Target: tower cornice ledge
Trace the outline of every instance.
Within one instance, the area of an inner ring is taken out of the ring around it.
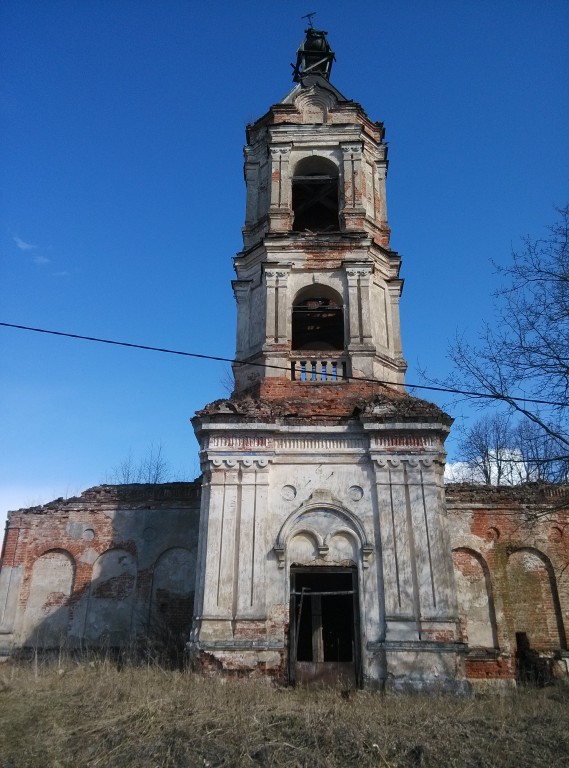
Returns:
[[[312,422],[342,424],[350,422],[360,422],[366,431],[385,430],[435,429],[446,433],[454,420],[432,403],[411,396],[404,392],[390,387],[369,382],[354,380],[342,387],[334,387],[324,384],[289,381],[279,378],[265,380],[251,389],[232,394],[231,398],[214,401],[196,413],[192,423],[205,426],[216,422],[241,424],[246,423],[263,424],[290,423],[292,419],[299,424]]]
[[[296,253],[301,254],[307,251],[333,251],[346,252],[356,247],[360,249],[379,248],[388,258],[392,255],[398,256],[395,252],[377,245],[366,231],[340,231],[321,233],[298,232],[291,230],[281,232],[273,232],[260,235],[258,240],[249,247],[238,252],[234,258],[234,264],[238,265],[247,260],[262,261],[269,255],[286,253],[287,258]]]
[[[450,430],[450,426],[447,422],[429,420],[425,419],[424,421],[388,421],[381,423],[362,423],[364,431],[371,434],[375,432],[385,434],[383,433],[397,434],[413,432],[422,432],[431,434],[435,433],[447,435]]]

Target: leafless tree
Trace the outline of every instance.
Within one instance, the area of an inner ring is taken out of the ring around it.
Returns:
[[[539,432],[552,438],[557,456],[549,456],[547,460],[564,461],[569,460],[569,206],[558,211],[560,219],[549,228],[547,237],[540,239],[524,238],[522,249],[513,253],[511,265],[496,268],[505,280],[505,285],[496,293],[497,317],[495,322],[486,324],[477,344],[472,344],[459,337],[449,351],[458,373],[444,383],[464,390],[479,391],[490,397],[475,398],[478,404],[485,406],[490,402],[501,404],[508,413],[525,417]]]
[[[480,482],[490,485],[512,484],[511,467],[513,435],[509,415],[497,413],[491,415],[487,415],[480,419],[469,430],[464,430],[459,445],[459,460],[467,464],[469,479],[473,482]]]
[[[534,422],[524,419],[516,424],[512,431],[514,449],[519,458],[516,462],[518,482],[565,483],[569,481],[569,458],[566,454],[563,444],[542,429]]]
[[[162,444],[155,445],[151,444],[142,458],[137,460],[133,458],[131,451],[126,458],[112,469],[108,476],[108,482],[112,484],[132,484],[136,483],[157,484],[172,481],[172,473],[170,467],[163,454]]]
[[[515,421],[509,413],[499,413],[486,414],[468,429],[463,429],[458,448],[458,461],[465,465],[461,475],[469,481],[495,485],[515,485],[528,482],[538,482],[557,483],[567,482],[569,475],[569,460],[560,458],[562,447],[557,440],[545,432],[536,424],[526,419]]]
[[[234,392],[235,386],[235,381],[233,371],[229,365],[224,370],[220,380],[220,383],[227,396],[229,396]]]

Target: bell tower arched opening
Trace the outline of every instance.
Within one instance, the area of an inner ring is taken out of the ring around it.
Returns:
[[[340,230],[339,221],[339,199],[338,168],[331,160],[317,156],[312,156],[302,159],[297,163],[292,181],[293,230],[300,232],[304,231],[315,232],[336,231]]]
[[[343,351],[345,347],[344,330],[344,314],[342,298],[337,292],[323,285],[313,284],[299,292],[293,303],[292,312],[292,349],[296,351],[304,350],[319,351]]]

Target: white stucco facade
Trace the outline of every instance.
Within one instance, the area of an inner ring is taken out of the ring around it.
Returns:
[[[291,571],[292,567],[353,569],[357,579],[355,643],[358,681],[364,684],[387,684],[396,687],[446,684],[460,677],[457,610],[442,483],[444,460],[443,442],[449,423],[389,422],[371,411],[342,426],[287,425],[283,420],[253,424],[239,414],[239,406],[227,400],[200,418],[198,433],[201,442],[204,478],[193,645],[194,649],[213,654],[228,669],[254,668],[260,664],[272,664],[279,675],[290,676]]]
[[[237,318],[235,390],[230,400],[210,404],[192,420],[200,443],[203,483],[194,622],[190,647],[195,663],[240,673],[256,670],[289,682],[329,678],[331,665],[355,684],[422,687],[437,684],[459,687],[462,676],[456,599],[443,493],[444,441],[452,420],[433,406],[405,395],[399,316],[401,258],[389,246],[385,184],[388,163],[383,124],[371,122],[361,107],[340,94],[325,77],[315,74],[302,79],[288,95],[248,129],[245,151],[246,211],[242,251],[235,257]]]

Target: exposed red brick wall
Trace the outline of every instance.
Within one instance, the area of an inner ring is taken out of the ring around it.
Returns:
[[[474,678],[513,678],[516,674],[517,633],[526,633],[531,653],[536,657],[567,657],[567,631],[569,627],[569,486],[533,486],[499,487],[464,485],[447,485],[446,494],[451,538],[456,572],[470,583],[483,578],[481,562],[487,566],[495,609],[498,649],[496,658],[477,653],[466,661],[467,676]],[[468,623],[468,615],[461,620],[465,628]],[[469,551],[475,553],[479,561],[469,555]]]
[[[286,404],[289,417],[309,418],[317,425],[322,418],[328,421],[348,418],[356,416],[358,411],[377,398],[396,407],[398,419],[408,417],[416,418],[443,417],[449,419],[446,415],[426,402],[410,396],[400,389],[355,378],[345,381],[318,383],[313,382],[293,381],[284,377],[266,377],[251,393],[265,403]]]
[[[473,585],[476,600],[489,588],[493,607],[488,609],[488,621],[495,621],[495,643],[489,632],[487,642],[475,648],[468,634],[468,615],[460,615],[462,638],[472,646],[465,662],[466,675],[473,680],[513,679],[516,674],[516,633],[526,633],[531,649],[537,655],[562,658],[566,654],[569,619],[569,488],[529,486],[510,488],[459,485],[446,488],[449,528],[456,572],[466,585]],[[136,518],[136,510],[163,508],[166,525],[170,508],[196,508],[199,484],[175,484],[171,486],[107,487],[89,490],[78,499],[58,500],[45,506],[11,513],[4,545],[2,564],[22,566],[24,573],[19,598],[23,609],[28,599],[34,563],[48,551],[66,551],[73,558],[75,573],[73,593],[69,598],[56,591],[47,595],[46,609],[69,605],[72,620],[74,607],[91,583],[94,559],[111,548],[120,548],[134,555],[142,544],[141,535],[121,537],[113,526],[111,510],[130,510]],[[194,595],[172,595],[156,590],[156,608],[174,629],[187,627]],[[239,622],[235,627],[235,639],[272,637],[287,619],[280,615],[265,622]],[[245,666],[241,673],[228,658],[201,659],[204,668],[223,668],[231,674],[264,674],[262,660]],[[133,575],[127,574],[128,584],[119,583],[121,577],[102,582],[96,588],[96,596],[118,598],[132,586]],[[346,397],[331,393],[335,387],[311,385],[309,391],[321,390],[316,399],[325,401],[324,410],[345,409]],[[144,568],[136,574],[136,595],[148,603],[152,594],[152,568]],[[268,380],[262,386],[278,398],[298,392],[297,384],[282,379]],[[285,652],[279,665],[265,670],[267,675],[285,679]],[[348,386],[356,401],[361,392],[369,395],[369,384],[356,382]],[[313,396],[300,397],[307,409]],[[453,638],[433,635],[432,639],[445,641]],[[480,623],[484,612],[478,612],[474,618]]]
[[[545,563],[536,552],[525,550],[514,551],[508,558],[507,569],[507,599],[505,610],[507,622],[512,633],[526,632],[531,648],[538,651],[553,651],[561,647],[561,639],[559,635],[558,617],[552,593],[556,588],[556,581],[553,573],[551,580]]]
[[[513,679],[515,676],[515,665],[512,657],[489,659],[466,659],[465,666],[466,677],[473,680],[508,679]]]
[[[459,571],[471,583],[477,582],[483,579],[484,575],[481,564],[466,550],[457,550],[453,552],[453,561],[455,569]]]
[[[158,589],[156,595],[156,607],[155,612],[156,618],[164,622],[172,632],[176,632],[189,631],[192,622],[194,599],[193,593],[187,596],[174,595],[166,590]]]
[[[4,545],[1,566],[22,568],[23,573],[18,599],[21,613],[26,608],[30,594],[34,565],[42,555],[52,551],[64,552],[71,558],[74,573],[73,590],[70,596],[57,592],[47,594],[45,609],[69,606],[69,627],[73,621],[75,609],[89,590],[94,576],[94,565],[103,554],[120,549],[136,558],[141,547],[150,547],[144,538],[146,522],[145,509],[152,509],[159,514],[163,525],[168,526],[169,516],[187,510],[189,527],[185,541],[183,536],[162,547],[190,547],[197,544],[197,527],[200,487],[200,483],[175,483],[162,485],[103,486],[88,490],[79,497],[65,500],[59,499],[42,506],[10,513]],[[136,583],[136,599],[150,604],[153,576],[152,568],[143,568],[138,572],[114,575],[94,583],[93,597],[121,601],[131,594]],[[193,593],[178,601],[175,596],[162,595],[162,600],[169,601],[166,620],[171,621],[174,630],[183,622],[186,628],[192,623]],[[115,514],[120,514],[123,521],[128,517],[128,533],[120,533],[115,524]],[[156,551],[156,562],[162,553],[159,546]]]
[[[128,574],[124,574],[110,578],[101,583],[97,584],[92,593],[95,598],[110,598],[118,600],[122,600],[131,593],[135,580],[135,576]]]
[[[269,664],[261,660],[252,660],[247,657],[234,652],[226,653],[222,651],[215,654],[199,650],[192,659],[192,668],[199,673],[207,675],[222,675],[228,678],[256,678],[271,679],[280,684],[286,684],[288,677],[286,655],[283,651],[278,653],[280,660],[278,664]]]

